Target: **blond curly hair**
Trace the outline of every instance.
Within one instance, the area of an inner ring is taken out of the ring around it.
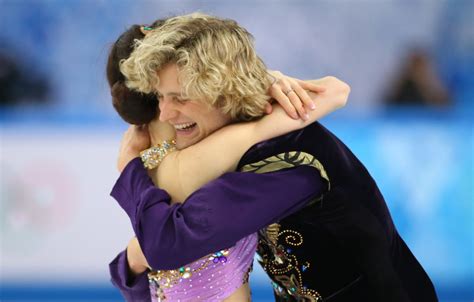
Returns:
[[[166,20],[162,25],[150,31],[143,40],[136,40],[133,51],[129,58],[120,62],[120,69],[127,79],[126,84],[129,88],[145,93],[153,93],[159,82],[157,72],[167,64],[176,63],[180,72],[180,83],[182,84],[184,97],[199,100],[218,108],[225,114],[229,114],[235,120],[249,120],[263,115],[265,105],[270,97],[266,94],[271,83],[265,64],[257,55],[254,47],[252,35],[233,20],[219,18],[199,13],[194,13],[187,15],[174,17]]]

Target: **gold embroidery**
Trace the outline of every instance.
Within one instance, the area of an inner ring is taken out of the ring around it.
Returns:
[[[319,172],[322,178],[328,181],[328,186],[330,186],[330,181],[326,171],[324,167],[314,156],[310,154],[305,152],[295,151],[290,151],[292,152],[281,153],[277,155],[269,157],[261,161],[243,166],[241,170],[242,172],[265,173],[276,171],[287,168],[290,168],[302,165],[310,166],[316,168]]]
[[[289,248],[285,248],[282,242],[292,247],[301,247],[304,241],[303,237],[300,233],[293,230],[284,230],[280,232],[281,225],[277,224],[272,224],[267,229],[260,232],[261,238],[259,241],[259,253],[261,257],[259,261],[264,269],[270,276],[274,280],[273,285],[276,295],[282,297],[291,296],[296,298],[300,301],[316,302],[321,301],[322,297],[317,291],[308,288],[303,285],[303,281],[302,272],[306,271],[310,266],[309,262],[305,261],[301,268],[297,258]],[[273,232],[278,231],[276,236]]]
[[[275,279],[281,284],[285,286],[286,293],[284,293],[296,298],[300,301],[317,302],[322,301],[322,297],[316,290],[308,289],[303,287],[301,282],[300,275],[298,277],[294,274],[288,276],[286,275],[276,276]],[[277,293],[278,296],[278,290]],[[283,296],[283,290],[282,293]]]
[[[266,233],[268,237],[272,244],[276,245],[278,238],[278,234],[280,229],[280,225],[276,223],[269,225],[266,229]]]
[[[285,230],[278,234],[278,238],[281,235],[288,233],[290,234],[285,237],[285,239],[286,243],[293,246],[301,246],[299,245],[303,244],[303,237],[300,233],[290,230]]]
[[[276,295],[283,298],[290,296],[298,299],[298,301],[318,302],[322,300],[321,296],[317,291],[307,288],[303,283],[302,273],[310,267],[310,263],[306,260],[301,268],[297,258],[285,245],[297,248],[302,246],[304,241],[302,234],[293,230],[286,230],[280,231],[282,225],[275,223],[269,226],[265,229],[260,231],[258,250],[260,264],[273,280],[273,286]],[[328,183],[328,191],[330,188],[330,181],[324,166],[312,155],[308,153],[297,151],[292,151],[272,156],[261,161],[243,166],[241,171],[245,172],[262,173],[266,173],[294,167],[304,165],[310,166],[318,170],[320,174]],[[311,204],[321,199],[320,198],[312,201]]]

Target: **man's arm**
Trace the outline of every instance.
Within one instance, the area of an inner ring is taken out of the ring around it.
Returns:
[[[206,185],[194,193],[182,204],[170,204],[170,197],[166,192],[154,186],[139,158],[131,161],[124,170],[113,189],[111,194],[119,203],[129,216],[134,230],[147,261],[153,269],[175,269],[215,251],[230,247],[240,239],[299,210],[313,197],[322,194],[326,189],[326,183],[315,168],[304,166],[264,174],[242,173],[236,172],[228,173]]]

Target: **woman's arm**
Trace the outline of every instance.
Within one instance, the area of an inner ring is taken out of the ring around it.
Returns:
[[[265,116],[259,121],[229,125],[217,131],[200,142],[185,149],[169,154],[162,162],[157,170],[152,173],[153,182],[169,193],[173,201],[183,201],[192,193],[210,181],[227,172],[235,170],[237,164],[242,155],[254,144],[304,127],[320,118],[345,105],[350,89],[348,85],[334,77],[326,77],[322,79],[307,81],[311,84],[323,87],[325,91],[316,94],[310,92],[310,96],[315,105],[314,109],[307,110],[308,120],[294,119],[290,118],[282,107],[276,105],[273,113]],[[154,129],[168,126],[155,124],[150,127]],[[158,120],[153,123],[160,123]],[[162,139],[169,139],[168,136]]]
[[[316,105],[314,110],[309,111],[309,121],[291,119],[280,106],[276,108],[274,113],[263,117],[261,121],[231,125],[221,129],[200,142],[183,150],[169,154],[157,169],[151,171],[153,182],[168,192],[173,201],[183,201],[192,193],[205,184],[226,172],[234,170],[241,156],[255,143],[305,126],[315,120],[345,105],[350,89],[348,85],[333,77],[326,77],[319,80],[310,81],[311,85],[319,85],[324,88],[317,94],[310,94],[312,100]],[[143,128],[131,127],[125,134],[120,151],[128,156],[119,156],[119,170],[122,171],[124,166],[129,162],[132,152],[122,152],[134,147],[134,151],[142,149],[137,145],[139,140],[141,146],[148,143],[148,136]],[[138,242],[132,240],[128,248],[127,260],[134,275],[142,273],[148,266]],[[168,124],[160,125],[157,120],[149,125],[148,129],[152,143],[170,139],[174,136],[174,129]]]

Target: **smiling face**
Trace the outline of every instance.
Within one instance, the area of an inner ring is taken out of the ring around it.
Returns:
[[[209,135],[213,132],[230,123],[231,119],[230,115],[223,114],[219,109],[210,106],[201,101],[192,99],[184,99],[182,96],[182,87],[179,82],[179,71],[176,64],[171,63],[162,68],[158,73],[159,83],[155,88],[159,97],[160,119],[161,121],[170,123],[176,129],[176,148],[183,149],[196,143]]]

